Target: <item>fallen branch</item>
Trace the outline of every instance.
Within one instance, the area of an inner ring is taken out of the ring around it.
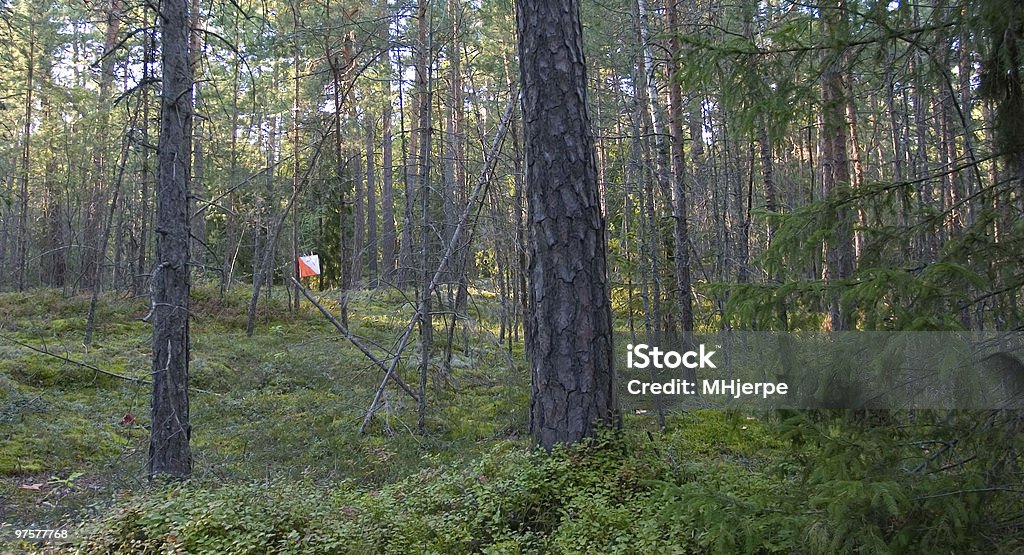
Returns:
[[[385,371],[385,382],[393,371],[395,364],[390,367],[378,358],[355,336],[324,307],[293,275],[289,277],[306,299],[316,306],[329,322],[335,326],[342,335],[380,368]],[[399,386],[415,400],[419,399],[414,391],[397,376],[393,378]]]
[[[426,291],[433,291],[438,286],[451,258],[467,232],[467,228],[475,224],[470,222],[475,203],[480,202],[490,183],[493,170],[518,100],[518,94],[512,94],[490,148],[485,158],[485,164],[477,180],[456,227]],[[412,331],[421,320],[425,309],[426,298],[421,298],[415,312],[400,336],[392,364],[376,393],[360,428],[359,434],[363,434],[371,419],[389,378],[408,343]]]

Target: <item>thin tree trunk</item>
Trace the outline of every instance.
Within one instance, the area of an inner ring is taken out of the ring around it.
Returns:
[[[142,89],[142,141],[147,146],[142,149],[142,157],[140,171],[140,188],[139,248],[136,262],[135,295],[142,295],[148,281],[146,275],[148,273],[149,231],[151,227],[152,217],[150,206],[150,133],[150,97],[149,87]],[[144,39],[142,77],[144,81],[149,75],[150,62],[154,56],[154,37],[147,32]]]
[[[681,89],[678,75],[680,68],[678,58],[681,54],[681,44],[677,34],[679,30],[677,5],[679,0],[666,0],[667,26],[668,32],[672,33],[670,43],[670,59],[668,69],[669,93],[669,129],[671,141],[673,185],[672,190],[675,252],[674,261],[680,329],[684,335],[693,333],[694,327],[693,298],[689,255],[688,201],[685,185],[685,165],[684,140],[682,128],[683,118]]]
[[[273,275],[271,264],[274,257],[274,246],[277,242],[286,220],[304,186],[309,182],[312,171],[316,168],[325,142],[321,141],[307,161],[307,167],[299,183],[298,187],[294,189],[277,220],[268,232],[267,244],[264,253],[255,269],[253,294],[250,299],[248,310],[247,331],[247,336],[251,337],[254,330],[257,303],[260,291],[260,287],[265,275]]]
[[[332,74],[332,96],[334,108],[334,130],[335,168],[339,194],[339,241],[340,271],[339,318],[343,325],[348,325],[348,313],[347,309],[348,297],[347,292],[351,285],[351,242],[347,233],[346,222],[345,165],[345,153],[343,148],[341,122],[343,100],[341,94],[344,73],[351,67],[353,54],[351,35],[347,35],[344,41],[341,55],[342,59],[338,60],[335,54],[328,53]]]
[[[301,94],[300,83],[300,68],[301,52],[296,38],[293,55],[293,80],[292,131],[292,154],[293,158],[292,191],[293,196],[297,194],[300,182],[301,161],[300,150],[301,146],[300,127],[300,98]],[[293,278],[297,281],[301,279],[298,266],[299,248],[299,225],[298,210],[292,210],[291,239],[291,258],[289,266]],[[300,304],[300,295],[296,286],[292,285],[289,289],[294,289],[292,309],[298,311]],[[297,6],[292,4],[294,27],[297,35],[300,25]]]
[[[118,169],[117,176],[113,185],[113,190],[109,208],[107,212],[98,252],[100,258],[95,267],[97,273],[101,273],[112,229],[112,224],[119,202],[122,183],[128,155],[128,141],[124,140],[118,160]],[[95,324],[95,316],[100,288],[101,276],[95,275],[87,318],[84,340],[83,342],[86,346],[91,345]],[[134,126],[134,119],[129,125]]]
[[[237,219],[234,213],[234,191],[228,191],[222,200],[225,210],[225,215],[221,283],[220,291],[222,296],[228,292],[231,286],[237,250],[236,246],[240,241],[240,233]],[[240,63],[237,56],[234,60],[232,77],[231,118],[229,166],[229,183],[234,184],[238,178],[239,91]],[[238,31],[238,14],[235,18],[235,31]]]
[[[848,85],[846,97],[846,116],[850,132],[849,143],[853,153],[852,166],[852,187],[854,191],[863,191],[864,179],[863,153],[858,132],[857,114],[853,94],[854,90],[852,80]],[[863,230],[867,228],[867,215],[862,204],[857,206],[857,221],[859,229],[854,232],[853,238],[854,242],[853,249],[854,260],[860,260],[863,251],[865,238]]]
[[[353,236],[352,240],[353,246],[353,252],[351,274],[351,282],[355,287],[362,282],[364,269],[365,239],[365,195],[363,173],[363,159],[361,150],[357,147],[351,150],[352,159],[349,164],[352,168],[353,184]],[[357,119],[353,110],[353,120]]]
[[[272,274],[269,270],[272,262],[276,237],[272,237],[273,233],[270,223],[272,215],[270,206],[274,187],[274,169],[276,165],[277,134],[278,118],[276,114],[270,117],[270,127],[268,136],[266,176],[264,188],[264,197],[259,208],[259,214],[254,232],[253,271],[253,290],[248,308],[247,327],[247,336],[251,336],[254,330],[257,309],[260,291],[272,278]]]
[[[826,53],[826,69],[822,76],[822,110],[823,124],[821,138],[822,191],[827,200],[841,188],[850,184],[850,166],[846,148],[849,128],[845,115],[848,103],[846,99],[847,87],[844,80],[846,71],[846,55],[843,51],[844,46],[838,46],[836,51]],[[837,207],[834,214],[835,226],[832,237],[826,241],[826,263],[824,267],[824,278],[829,284],[844,279],[853,274],[854,260],[852,221],[847,208]],[[841,41],[848,36],[848,24],[846,19],[845,0],[820,0],[823,30],[827,36],[835,36]],[[830,294],[827,326],[830,331],[843,331],[851,329],[854,315],[840,302],[840,292],[834,291]]]
[[[413,102],[409,119],[409,124],[413,128],[410,133],[406,135],[405,124],[404,94],[400,86],[399,94],[400,106],[400,119],[402,123],[401,136],[409,136],[408,147],[403,140],[403,183],[404,193],[403,214],[398,258],[397,281],[397,287],[404,290],[410,287],[413,283],[414,264],[413,259],[413,234],[414,182],[417,178],[418,134],[415,128],[418,124],[418,102]]]
[[[395,224],[393,180],[393,173],[392,118],[392,107],[390,95],[390,83],[388,89],[382,117],[382,141],[383,145],[382,170],[382,255],[383,277],[386,282],[391,282],[395,279],[397,238]]]
[[[418,419],[417,428],[422,432],[425,428],[426,402],[426,388],[433,336],[431,307],[432,301],[432,286],[430,276],[430,269],[432,235],[430,209],[431,131],[431,97],[429,67],[431,38],[428,33],[428,14],[429,0],[420,0],[418,7],[418,38],[417,45],[416,88],[419,101],[417,134],[419,135],[419,168],[421,215],[421,258],[422,268],[420,322],[421,357],[419,371]]]
[[[29,236],[28,221],[29,204],[28,199],[28,184],[30,172],[33,104],[36,41],[34,25],[30,24],[28,53],[26,77],[26,95],[24,109],[24,124],[21,167],[18,183],[18,196],[19,202],[16,253],[14,268],[17,290],[22,292],[25,288],[26,282]]]
[[[10,250],[8,244],[11,239],[11,228],[10,224],[12,209],[5,203],[0,203],[0,212],[2,223],[0,226],[0,289],[10,281],[12,284],[15,278],[13,272],[6,276],[6,270],[14,265],[9,263]],[[16,191],[15,176],[11,174],[5,182],[4,195],[8,197],[12,196]]]
[[[63,287],[65,282],[66,260],[66,250],[63,235],[63,209],[61,201],[61,190],[56,181],[57,159],[52,157],[46,164],[45,179],[45,212],[44,217],[46,229],[45,252],[41,259],[41,272],[44,282],[51,287]]]
[[[206,217],[210,208],[201,204],[202,199],[206,198],[205,177],[205,164],[202,137],[203,132],[202,117],[193,117],[190,133],[192,148],[192,173],[191,190],[192,204],[190,224],[192,239],[190,264],[193,270],[205,271],[206,251]],[[190,63],[193,71],[194,87],[194,112],[202,116],[203,105],[202,54],[204,47],[202,23],[200,16],[200,0],[191,0],[191,22]]]
[[[365,147],[366,159],[366,189],[366,248],[368,264],[368,274],[372,284],[376,285],[379,278],[378,260],[379,256],[379,242],[377,230],[377,203],[376,186],[375,149],[374,139],[376,123],[367,115],[366,130],[366,143]]]

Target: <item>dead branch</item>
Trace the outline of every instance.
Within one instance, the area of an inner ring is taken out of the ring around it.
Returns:
[[[469,228],[473,225],[470,221],[474,208],[486,192],[491,180],[491,175],[518,100],[518,93],[512,93],[498,129],[485,159],[485,163],[450,240],[426,291],[432,291],[438,286],[450,260]],[[410,334],[425,313],[425,299],[421,298],[416,311],[399,337],[398,345],[394,354],[394,361],[377,391],[360,428],[360,434],[364,433],[372,417],[374,410],[395,367],[409,341]]]
[[[389,376],[395,366],[390,367],[378,358],[354,335],[325,308],[293,275],[289,277],[306,299],[316,306],[329,322],[334,325],[342,335],[380,368],[385,372],[385,377]],[[418,398],[417,394],[397,376],[393,377],[399,386],[415,400]]]

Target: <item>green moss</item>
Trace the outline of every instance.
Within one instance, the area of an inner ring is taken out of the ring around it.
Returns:
[[[57,385],[60,374],[60,368],[54,363],[55,359],[38,354],[30,354],[14,360],[0,361],[0,370],[6,373],[15,380],[27,385],[35,387],[52,387]]]
[[[62,318],[58,319],[55,319],[50,322],[50,329],[55,334],[63,334],[71,331],[84,330],[86,322],[80,318]]]
[[[238,287],[222,299],[216,289],[199,284],[192,308],[192,385],[218,394],[194,392],[190,399],[196,475],[187,486],[149,488],[137,482],[147,451],[150,388],[106,377],[12,345],[0,345],[0,478],[0,492],[12,491],[13,474],[62,475],[85,471],[91,479],[138,495],[111,503],[111,492],[81,488],[82,505],[97,504],[93,552],[128,553],[169,550],[168,539],[187,552],[400,553],[811,552],[828,552],[828,545],[870,551],[868,544],[856,544],[855,527],[904,553],[928,548],[927,533],[964,552],[979,551],[991,529],[964,515],[965,508],[998,523],[1019,512],[1019,497],[1007,495],[973,505],[948,492],[974,488],[984,468],[974,461],[953,473],[907,475],[923,458],[910,437],[862,434],[854,438],[846,427],[774,421],[770,415],[703,411],[672,414],[663,434],[653,418],[627,415],[627,431],[549,455],[528,449],[529,373],[519,344],[497,345],[497,302],[480,294],[471,306],[479,321],[456,335],[458,347],[467,332],[470,350],[456,349],[450,374],[440,375],[442,346],[438,340],[429,382],[425,432],[416,432],[417,403],[391,384],[365,436],[357,432],[383,375],[308,304],[290,314],[279,289],[268,309],[263,300],[254,337],[244,336],[248,291]],[[144,299],[101,298],[96,341],[87,351],[79,347],[88,297],[62,298],[58,292],[41,291],[38,303],[18,294],[0,294],[0,313],[19,339],[35,345],[73,345],[72,357],[118,373],[148,378],[150,365],[149,324],[137,321],[148,310]],[[349,310],[352,328],[383,358],[411,313],[408,298],[393,290],[354,292]],[[969,433],[989,426],[966,427],[953,437],[962,453],[985,453],[976,446],[1007,440],[996,436],[967,448]],[[33,498],[9,497],[19,515],[48,511]],[[398,372],[412,383],[416,372],[415,341]],[[137,420],[133,427],[119,425],[126,412]],[[335,312],[335,293],[319,294]],[[907,495],[927,500],[912,510]],[[894,497],[894,483],[913,490]],[[445,338],[438,318],[435,338]]]

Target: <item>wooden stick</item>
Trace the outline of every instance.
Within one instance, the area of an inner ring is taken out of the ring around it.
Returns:
[[[378,358],[324,307],[294,276],[290,276],[291,281],[295,284],[300,292],[313,304],[315,305],[326,318],[342,335],[380,368],[385,372],[385,383],[392,373],[398,361],[398,357],[396,356],[390,367]],[[414,391],[397,376],[393,377],[398,385],[414,399],[419,399]]]
[[[443,256],[426,290],[433,291],[440,282],[449,261],[470,225],[470,217],[473,212],[473,208],[487,190],[492,172],[518,100],[518,92],[510,97],[510,99],[485,161],[485,165],[481,172],[450,241],[447,245]],[[395,358],[384,379],[377,391],[360,428],[360,435],[364,432],[370,421],[388,380],[408,342],[411,332],[420,320],[425,309],[425,300],[421,299],[416,311],[411,318],[400,337],[398,346],[394,354]]]

